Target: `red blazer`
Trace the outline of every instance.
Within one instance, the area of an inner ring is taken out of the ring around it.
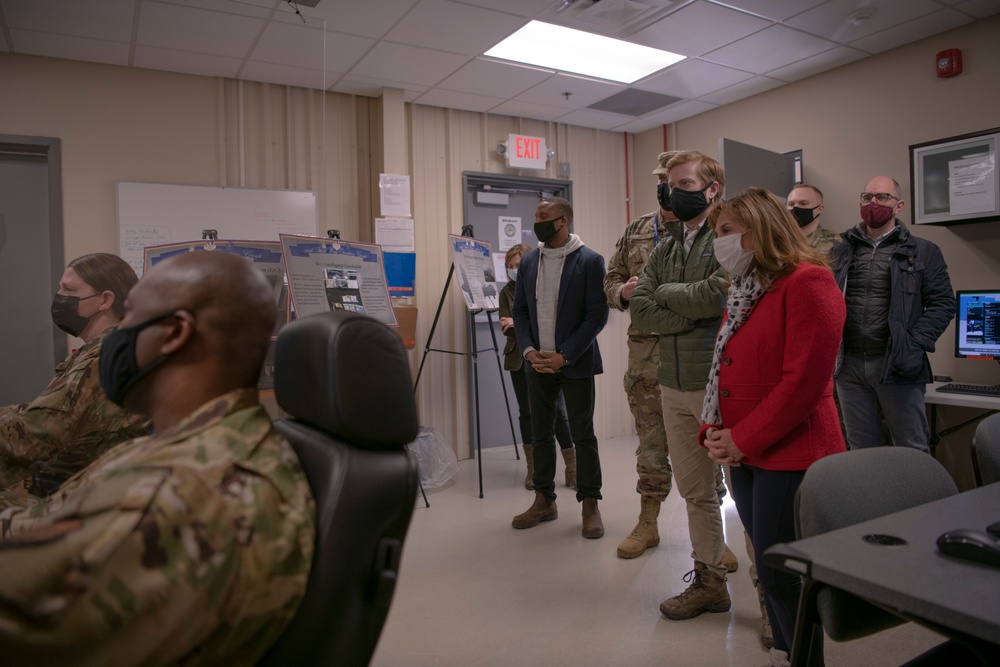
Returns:
[[[846,316],[845,300],[829,269],[811,264],[800,264],[790,275],[780,279],[759,300],[747,321],[730,339],[723,354],[719,380],[721,427],[731,429],[733,440],[749,465],[770,470],[803,470],[822,457],[846,450],[833,397],[833,373]],[[711,425],[702,426],[699,441],[704,447],[705,432]]]

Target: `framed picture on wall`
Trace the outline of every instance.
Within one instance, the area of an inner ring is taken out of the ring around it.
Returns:
[[[987,130],[909,146],[911,174],[911,200],[914,212],[914,224],[927,224],[946,225],[1000,220],[1000,173],[997,162],[1000,145],[1000,127]]]

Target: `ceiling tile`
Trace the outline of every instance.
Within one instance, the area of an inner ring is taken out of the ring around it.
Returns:
[[[495,114],[516,117],[544,120],[553,120],[567,113],[566,108],[556,107],[515,100],[510,100],[490,110],[490,114]]]
[[[241,72],[239,79],[322,90],[331,84],[340,75],[327,72],[324,82],[324,73],[320,70],[256,61],[248,61]]]
[[[453,73],[468,61],[468,57],[404,45],[380,42],[348,73],[354,76],[404,82],[425,86],[433,86]]]
[[[716,104],[700,100],[690,100],[672,106],[662,111],[647,115],[639,120],[658,125],[663,124],[667,124],[708,111],[716,107]]]
[[[850,43],[851,46],[873,53],[880,53],[971,22],[972,18],[959,12],[948,9],[938,11],[890,28]]]
[[[480,55],[526,23],[522,18],[444,0],[424,0],[386,35],[386,40],[410,45],[469,55]]]
[[[135,5],[134,0],[48,0],[44,2],[37,0],[4,0],[2,9],[7,25],[11,28],[54,33],[109,41],[130,42]]]
[[[715,3],[747,11],[772,20],[780,21],[792,16],[812,7],[827,1],[828,0],[711,0]]]
[[[506,98],[511,98],[554,75],[553,71],[480,58],[474,60],[437,86],[443,89]]]
[[[420,0],[323,0],[314,8],[300,6],[300,11],[310,22],[314,19],[325,20],[327,30],[373,38],[380,38],[392,29]],[[286,22],[302,22],[282,1],[275,15],[275,20]],[[269,0],[272,5],[275,1]]]
[[[871,0],[861,3],[856,0],[832,0],[827,3],[812,9],[785,21],[787,25],[842,43],[848,43],[939,9],[942,7],[930,0]],[[861,11],[874,13],[871,18],[857,25],[852,24],[851,17]]]
[[[705,59],[722,64],[758,73],[766,72],[795,62],[833,48],[837,44],[779,25],[776,25],[705,55]]]
[[[609,130],[622,125],[633,121],[634,119],[628,116],[584,109],[579,109],[573,111],[558,118],[559,123],[575,125],[590,128]]]
[[[789,82],[796,81],[864,58],[869,55],[862,51],[842,46],[833,49],[799,61],[778,69],[767,72],[767,76]]]
[[[574,109],[581,109],[625,89],[623,85],[567,74],[559,73],[516,97],[516,101]]]
[[[954,5],[954,8],[980,18],[984,18],[1000,13],[1000,3],[995,0],[964,0]]]
[[[169,49],[160,49],[150,46],[136,46],[133,64],[137,67],[144,67],[148,69],[157,69],[169,72],[182,72],[186,74],[196,74],[200,76],[221,76],[233,78],[240,69],[240,65],[243,61],[238,58],[227,58],[223,56],[212,56],[201,53],[193,53],[189,51],[173,51]]]
[[[665,17],[628,37],[628,41],[689,56],[697,56],[771,26],[772,22],[700,0]]]
[[[257,61],[321,70],[323,69],[324,37],[325,33],[326,67],[328,71],[342,73],[348,71],[374,44],[376,40],[344,34],[329,32],[307,26],[272,22],[268,26],[250,57]]]
[[[96,62],[126,66],[129,58],[129,44],[48,33],[14,29],[10,29],[11,50],[17,53],[92,62]]]
[[[471,94],[434,88],[416,99],[415,103],[419,104],[478,112],[484,112],[504,102],[502,98]]]
[[[459,0],[462,4],[473,5],[489,9],[500,10],[523,17],[529,18],[534,17],[544,11],[550,6],[554,4],[554,0],[504,0],[501,3],[496,0]]]
[[[663,124],[656,122],[643,120],[639,119],[614,128],[612,128],[616,131],[634,133],[640,133],[660,126]]]
[[[778,80],[767,77],[760,76],[705,96],[702,101],[708,102],[719,105],[725,105],[784,85],[783,81]]]
[[[413,101],[428,90],[428,86],[417,86],[409,83],[364,77],[346,76],[336,82],[330,89],[336,92],[372,97],[381,97],[383,88],[396,88],[404,91],[404,101],[409,102]]]
[[[141,10],[137,44],[171,49],[240,58],[244,58],[263,24],[261,19],[175,5],[156,3],[144,3]]]
[[[682,97],[696,98],[753,77],[753,74],[696,59],[691,59],[680,63],[635,85],[636,88]]]
[[[257,18],[267,18],[271,16],[275,4],[274,0],[143,0],[143,7],[152,3],[171,4],[186,7],[192,7]]]

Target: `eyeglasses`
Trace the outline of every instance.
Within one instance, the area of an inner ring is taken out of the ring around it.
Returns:
[[[898,200],[898,198],[888,193],[872,193],[862,192],[860,195],[860,202],[863,204],[869,204],[874,199],[880,204],[886,204],[890,199],[894,199]]]

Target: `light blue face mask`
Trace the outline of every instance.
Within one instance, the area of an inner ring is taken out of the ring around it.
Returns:
[[[517,267],[512,269],[507,269],[507,273],[509,280],[513,282],[516,281],[518,271]]]

